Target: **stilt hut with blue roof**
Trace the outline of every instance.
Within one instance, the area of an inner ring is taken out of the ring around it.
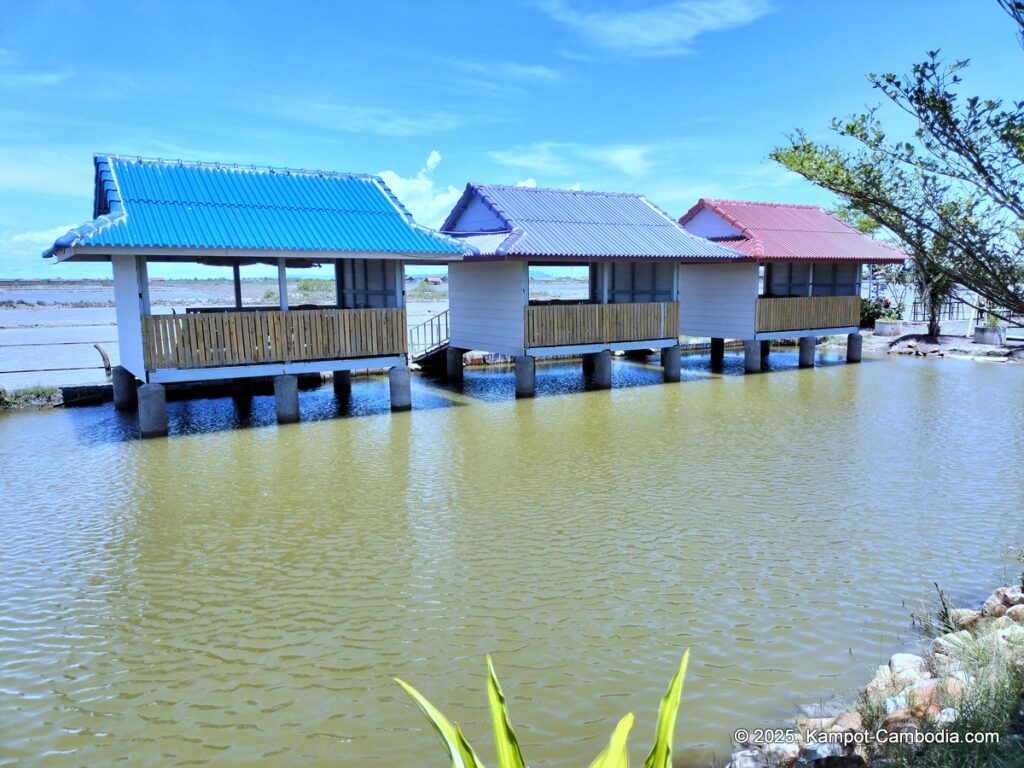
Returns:
[[[392,409],[411,407],[403,271],[405,261],[446,262],[462,258],[463,248],[457,241],[419,226],[378,176],[158,160],[96,155],[93,220],[59,238],[43,255],[61,261],[107,261],[112,262],[121,366],[115,370],[115,403],[123,408],[138,406],[144,435],[166,433],[165,383],[274,377],[279,422],[298,419],[297,374],[334,371],[336,391],[345,392],[352,369],[389,369]],[[153,314],[150,303],[147,265],[154,262],[189,262],[233,268],[236,306],[228,309],[194,309],[182,314]],[[289,307],[286,267],[332,266],[336,284],[335,306]],[[239,266],[260,263],[278,267],[280,305],[269,307],[242,307]]]
[[[583,354],[584,370],[592,374],[595,387],[606,388],[611,386],[611,351],[618,350],[660,349],[666,382],[680,380],[679,264],[684,263],[722,263],[742,260],[737,252],[685,232],[672,218],[641,195],[469,184],[441,229],[470,247],[464,260],[449,266],[450,342],[448,352],[449,375],[461,376],[462,354],[471,349],[510,355],[516,359],[516,395],[530,397],[535,392],[535,357]],[[589,283],[586,297],[569,300],[530,300],[529,271],[530,266],[587,266]]]

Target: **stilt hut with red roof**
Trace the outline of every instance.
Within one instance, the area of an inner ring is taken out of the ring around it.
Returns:
[[[746,371],[761,371],[771,339],[799,338],[801,366],[814,366],[815,342],[819,336],[847,335],[847,361],[860,361],[861,339],[859,332],[862,268],[864,264],[901,263],[907,255],[868,237],[818,206],[702,199],[680,219],[680,224],[689,232],[744,255],[742,262],[726,264],[685,264],[680,266],[680,334],[712,338],[712,362],[720,362],[725,338],[744,341]]]

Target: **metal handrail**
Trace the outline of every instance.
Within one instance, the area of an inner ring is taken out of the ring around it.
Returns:
[[[446,346],[450,340],[449,310],[445,310],[419,324],[409,328],[409,357],[414,362],[419,360]]]

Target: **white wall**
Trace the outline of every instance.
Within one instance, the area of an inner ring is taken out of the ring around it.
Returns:
[[[140,274],[136,256],[116,255],[112,257],[115,309],[117,323],[120,365],[142,380],[146,381],[141,321],[142,311],[142,291],[140,287]]]
[[[731,225],[709,210],[702,208],[684,227],[687,231],[695,235],[707,238],[718,237],[738,236],[742,234],[741,231]]]
[[[527,263],[523,261],[453,263],[449,265],[449,298],[451,347],[519,356],[524,352],[524,308],[527,303]]]
[[[469,203],[456,222],[453,231],[460,232],[493,232],[504,231],[509,228],[498,216],[495,212],[476,195]]]
[[[680,335],[752,340],[755,336],[755,316],[758,293],[758,264],[746,263],[703,264],[680,264]]]

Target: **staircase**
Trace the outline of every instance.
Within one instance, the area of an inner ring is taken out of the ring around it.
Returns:
[[[449,321],[449,311],[445,310],[422,323],[408,328],[408,345],[410,362],[422,364],[432,358],[441,356],[449,345],[450,334]]]

